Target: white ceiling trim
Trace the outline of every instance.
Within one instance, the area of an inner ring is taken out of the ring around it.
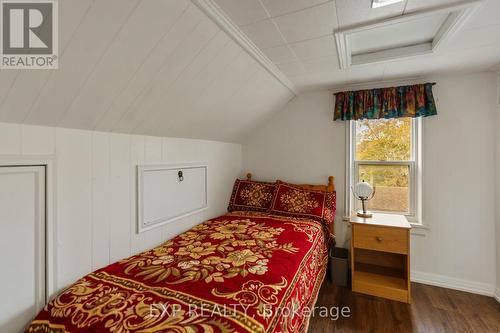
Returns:
[[[296,96],[298,92],[294,84],[290,81],[286,75],[282,73],[276,65],[254,44],[224,12],[213,0],[190,0],[199,8],[216,24],[254,59],[265,69]]]
[[[405,1],[403,0],[372,0],[372,8],[378,8],[383,7],[401,2]]]
[[[400,58],[405,58],[437,52],[462,26],[466,20],[482,1],[480,0],[468,0],[451,5],[446,5],[418,11],[391,18],[381,20],[373,23],[358,25],[341,29],[335,31],[335,36],[340,67],[342,69],[346,69],[352,66],[356,65],[379,62]],[[432,43],[422,43],[409,46],[390,48],[378,51],[365,53],[357,55],[352,55],[350,35],[368,30],[375,29],[422,19],[431,16],[448,12],[448,16],[441,26],[433,39]]]

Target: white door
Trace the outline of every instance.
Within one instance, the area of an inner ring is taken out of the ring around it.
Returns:
[[[45,167],[39,166],[0,167],[0,307],[0,332],[11,333],[21,332],[43,306],[45,302]]]

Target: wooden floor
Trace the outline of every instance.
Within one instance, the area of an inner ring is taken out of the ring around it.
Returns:
[[[500,332],[500,305],[494,298],[420,284],[412,283],[412,305],[354,293],[350,289],[335,286],[325,279],[316,304],[317,307],[343,307],[348,305],[352,315],[348,318],[340,318],[336,320],[319,316],[317,308],[314,315],[311,319],[308,332],[312,333],[329,332],[382,332],[386,333],[401,332]]]

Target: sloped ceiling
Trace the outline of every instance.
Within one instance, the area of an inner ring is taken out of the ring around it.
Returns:
[[[188,0],[59,0],[59,70],[0,70],[0,121],[150,135],[207,139],[237,142],[256,124],[289,101],[295,95],[267,71],[192,3]]]

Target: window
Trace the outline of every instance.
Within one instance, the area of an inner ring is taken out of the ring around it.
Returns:
[[[350,185],[348,189],[347,211],[353,211],[360,208],[360,203],[353,198],[351,188],[356,183],[363,180],[375,187],[375,197],[367,203],[367,208],[375,212],[394,213],[403,214],[407,216],[410,222],[418,224],[420,215],[420,183],[421,168],[419,162],[420,119],[404,118],[397,119],[383,119],[351,121],[349,132],[349,147],[348,151],[349,157],[348,178]]]

